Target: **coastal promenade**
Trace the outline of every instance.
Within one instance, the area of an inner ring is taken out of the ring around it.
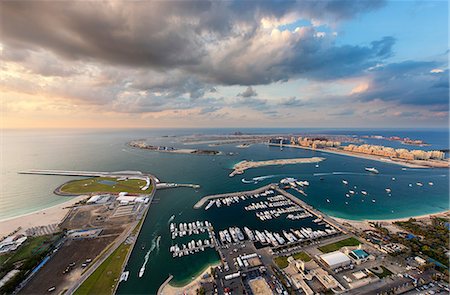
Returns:
[[[312,151],[328,153],[332,154],[352,157],[364,159],[377,161],[385,163],[398,165],[410,168],[448,168],[450,164],[448,161],[442,161],[441,165],[437,165],[433,162],[417,160],[413,160],[413,162],[408,161],[399,159],[393,159],[385,157],[367,154],[351,152],[338,149],[334,148],[316,148],[306,147],[298,145],[287,144],[283,144],[283,147],[294,148],[298,148]],[[272,146],[279,147],[279,144],[270,143],[266,143],[267,145]]]

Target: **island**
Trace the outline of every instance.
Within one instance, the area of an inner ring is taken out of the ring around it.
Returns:
[[[234,171],[229,174],[230,178],[238,174],[243,174],[245,170],[255,168],[267,166],[282,165],[297,164],[312,163],[316,163],[325,160],[325,158],[319,157],[312,157],[310,158],[298,158],[284,159],[280,159],[261,161],[249,161],[245,160],[238,163],[233,166]]]
[[[135,148],[148,150],[161,152],[165,152],[183,154],[207,155],[217,155],[221,154],[221,152],[216,150],[212,150],[192,149],[180,149],[170,146],[157,146],[151,145],[146,143],[146,140],[142,139],[140,140],[135,140],[128,143],[129,146]]]

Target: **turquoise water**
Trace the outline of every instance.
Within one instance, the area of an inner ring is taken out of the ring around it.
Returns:
[[[239,206],[222,209],[195,210],[191,207],[204,195],[253,189],[288,176],[310,181],[310,187],[306,189],[307,198],[293,191],[290,192],[322,211],[333,216],[351,219],[387,219],[438,212],[449,209],[449,171],[444,169],[412,169],[402,170],[401,166],[356,158],[292,148],[281,149],[262,145],[254,145],[246,149],[239,149],[232,145],[213,147],[224,152],[234,152],[239,154],[232,156],[202,156],[162,153],[133,149],[125,145],[131,139],[150,138],[156,144],[189,148],[179,142],[178,136],[203,133],[230,133],[237,130],[218,130],[126,130],[102,131],[4,131],[2,138],[2,164],[1,179],[0,219],[8,218],[60,203],[68,198],[53,195],[53,189],[62,183],[76,177],[25,175],[16,174],[20,170],[39,169],[92,170],[97,171],[138,170],[154,173],[162,181],[200,184],[201,188],[197,190],[186,188],[159,191],[156,195],[158,202],[151,207],[127,267],[130,272],[129,280],[119,286],[119,293],[154,293],[169,274],[173,274],[175,283],[181,283],[189,279],[210,263],[217,261],[217,254],[212,250],[187,257],[173,259],[168,250],[172,242],[169,233],[168,223],[172,216],[174,222],[188,222],[196,220],[210,220],[217,230],[227,227],[247,225],[251,228],[279,226],[295,226],[282,219],[272,223],[261,223],[251,214],[244,214]],[[312,164],[306,164],[266,167],[248,170],[241,176],[227,177],[233,164],[243,160],[262,160],[280,158],[307,157],[318,156],[327,158],[317,168]],[[448,131],[391,131],[396,135],[423,139],[432,144],[431,148],[448,148]],[[149,254],[144,277],[138,278],[138,273],[145,260],[145,255],[156,236],[161,236],[159,247]],[[386,131],[318,130],[323,133],[356,134],[374,134],[391,135]],[[360,194],[350,198],[344,197],[349,188],[341,183],[344,178],[351,187],[357,186],[356,191],[366,190],[369,195],[364,197]],[[294,130],[270,130],[254,129],[241,131],[259,133],[294,132]],[[376,175],[365,172],[363,168],[375,166],[381,173]],[[244,183],[243,180],[261,179],[258,183]],[[390,197],[384,190],[389,187],[393,191]],[[415,186],[417,181],[424,182],[424,187]],[[212,148],[205,145],[196,145],[195,148]],[[145,243],[147,251],[140,248]],[[435,185],[429,186],[431,180]],[[176,137],[161,137],[167,135]]]

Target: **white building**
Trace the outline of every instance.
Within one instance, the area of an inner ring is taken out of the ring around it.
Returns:
[[[339,251],[323,254],[319,256],[320,260],[327,266],[332,269],[334,269],[347,266],[351,264],[351,260],[348,256],[343,253]]]

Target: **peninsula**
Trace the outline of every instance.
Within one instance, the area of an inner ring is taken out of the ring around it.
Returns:
[[[165,152],[183,154],[209,155],[217,155],[221,154],[221,152],[216,150],[212,150],[192,149],[180,149],[170,146],[156,146],[148,144],[147,144],[145,140],[135,140],[128,143],[129,146],[135,148],[148,150],[161,152]]]
[[[233,166],[233,171],[229,175],[231,178],[237,174],[242,174],[248,169],[262,167],[266,166],[285,165],[294,164],[315,163],[320,162],[326,159],[325,158],[317,157],[312,157],[310,158],[298,158],[284,159],[280,159],[261,161],[249,161],[245,160],[238,163]]]

